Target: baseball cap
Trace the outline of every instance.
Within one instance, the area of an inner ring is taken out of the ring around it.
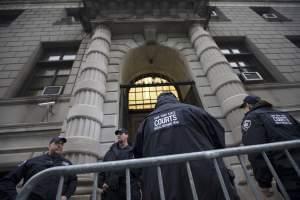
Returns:
[[[161,92],[158,96],[157,99],[161,98],[160,97],[169,95],[170,96],[174,96],[176,99],[176,97],[172,92],[168,91],[163,91],[165,92]]]
[[[241,103],[240,108],[244,108],[248,102],[248,104],[253,104],[251,105],[255,104],[260,101],[261,98],[257,96],[251,95],[249,95],[245,97],[242,104]]]
[[[115,135],[118,135],[120,133],[126,133],[127,135],[128,131],[128,130],[124,128],[120,128],[115,131]]]
[[[66,143],[67,141],[68,140],[64,137],[60,136],[56,136],[54,137],[50,140],[49,144],[54,143],[61,142]]]

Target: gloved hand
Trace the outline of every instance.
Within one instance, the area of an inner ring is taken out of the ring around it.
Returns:
[[[115,175],[111,175],[106,181],[107,185],[109,186],[111,190],[117,190],[119,187],[119,176]]]
[[[67,200],[67,197],[65,196],[61,196],[61,200]]]
[[[264,196],[269,198],[270,197],[274,195],[274,191],[273,191],[272,187],[268,187],[270,188],[260,188],[260,189]]]
[[[109,188],[109,184],[108,186],[105,182],[102,187],[103,191],[105,191]]]

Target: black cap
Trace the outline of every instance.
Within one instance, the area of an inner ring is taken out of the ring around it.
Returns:
[[[120,128],[115,131],[115,135],[118,135],[120,133],[124,133],[128,134],[128,130],[124,128]]]
[[[160,97],[169,95],[170,96],[174,96],[176,99],[176,97],[172,92],[168,91],[163,91],[165,92],[161,92],[158,96],[157,99],[161,98]]]
[[[54,143],[63,142],[61,143],[66,143],[67,141],[68,140],[64,137],[60,136],[56,136],[54,137],[50,140],[49,144]]]
[[[241,103],[240,108],[243,108],[247,105],[245,104],[249,104],[253,105],[260,101],[261,99],[260,97],[252,95],[249,95],[245,97],[242,104]]]

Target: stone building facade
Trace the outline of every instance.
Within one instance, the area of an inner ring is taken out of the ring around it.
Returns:
[[[120,126],[128,127],[133,141],[136,128],[141,119],[148,113],[149,109],[129,110],[128,93],[131,88],[136,88],[135,81],[145,77],[162,77],[176,88],[181,101],[194,104],[202,107],[219,120],[226,130],[226,145],[231,146],[239,145],[241,136],[240,123],[244,113],[238,106],[247,93],[257,95],[271,102],[279,109],[291,112],[300,121],[300,1],[228,1],[224,0],[212,1],[134,1],[52,0],[44,1],[34,0],[10,1],[0,0],[0,63],[0,174],[4,174],[22,161],[37,155],[46,150],[50,137],[61,134],[69,138],[65,148],[68,157],[75,163],[89,163],[101,160],[108,147],[115,141],[114,130]],[[239,175],[240,165],[233,159],[228,159],[227,163]],[[58,95],[42,95],[44,87],[51,85],[64,87],[48,88],[50,93],[52,88]],[[246,189],[241,187],[240,192],[246,198]],[[83,189],[77,193],[84,193],[88,190]],[[158,88],[169,84],[158,84]],[[243,178],[238,175],[237,182]]]

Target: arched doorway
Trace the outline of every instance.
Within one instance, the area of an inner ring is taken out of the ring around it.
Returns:
[[[171,84],[171,81],[167,79],[162,77],[161,78],[159,74],[151,74],[153,75],[148,75],[144,77],[139,78],[135,81],[133,83],[129,89],[128,94],[128,109],[131,111],[138,111],[142,110],[147,111],[147,110],[152,111],[154,108],[157,101],[157,98],[160,93],[165,92],[172,92],[179,99],[179,95],[177,90],[175,86]]]
[[[162,92],[170,91],[175,94],[181,102],[192,104],[197,106],[201,106],[201,101],[195,88],[193,80],[188,67],[183,57],[175,50],[164,46],[150,44],[152,45],[145,45],[132,50],[128,53],[121,68],[121,78],[122,82],[120,90],[120,99],[119,126],[128,128],[130,134],[129,139],[132,143],[134,141],[138,126],[143,119],[154,109],[158,95]]]
[[[153,111],[157,102],[157,98],[161,92],[171,92],[177,97],[179,101],[186,103],[193,104],[197,106],[201,106],[201,102],[195,95],[195,89],[194,82],[176,82],[160,77],[159,74],[150,74],[152,75],[143,76],[143,78],[138,79],[131,84],[127,85],[121,85],[121,90],[123,95],[122,100],[123,98],[122,126],[128,128],[130,134],[128,139],[132,142],[134,142],[137,130],[139,125],[142,121],[149,113]],[[185,90],[188,86],[189,90],[184,97],[182,94],[182,88],[183,86]]]

